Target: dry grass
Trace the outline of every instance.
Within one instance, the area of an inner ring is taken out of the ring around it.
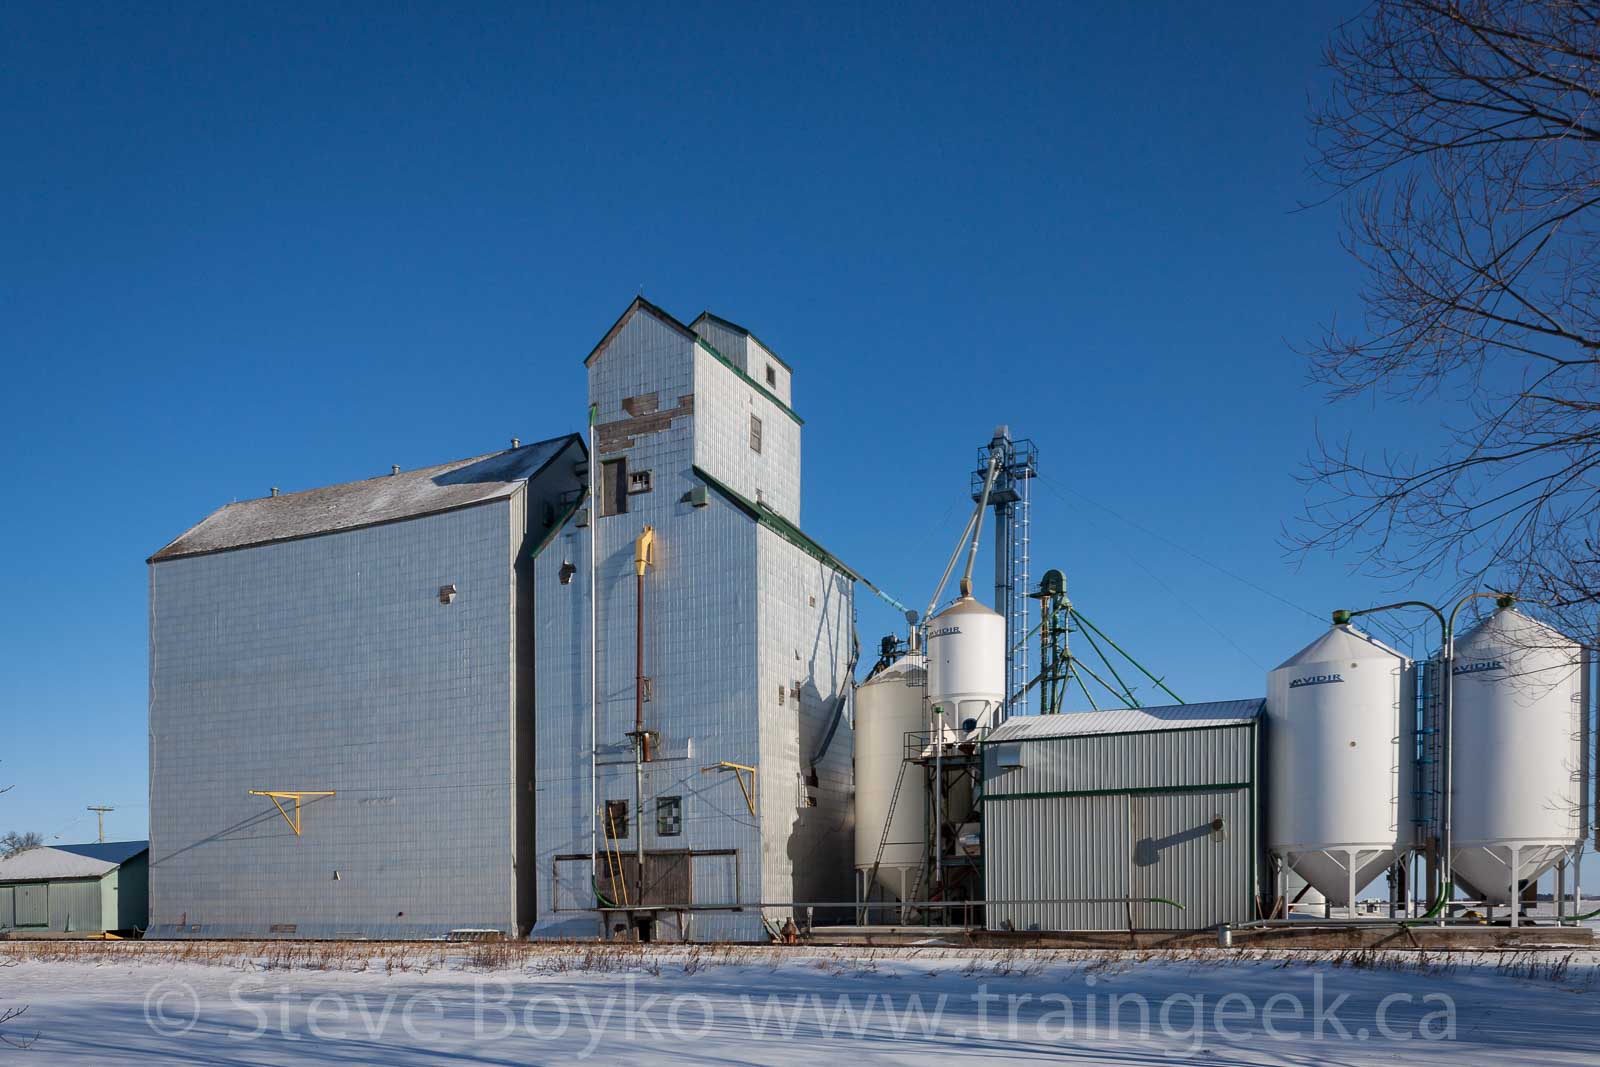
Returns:
[[[1593,985],[1600,974],[1600,952],[1492,950],[1459,952],[1393,951],[1368,948],[1343,950],[966,948],[938,946],[888,947],[844,947],[725,944],[632,944],[555,942],[179,941],[110,942],[106,941],[0,941],[0,968],[30,962],[102,965],[199,965],[245,971],[371,972],[390,975],[442,971],[519,972],[533,976],[628,973],[692,975],[711,968],[812,966],[832,976],[894,975],[886,966],[899,962],[948,963],[954,972],[968,979],[1036,977],[1050,968],[1108,977],[1153,964],[1208,969],[1249,965],[1391,971],[1443,976],[1464,968],[1481,969],[1506,978]]]

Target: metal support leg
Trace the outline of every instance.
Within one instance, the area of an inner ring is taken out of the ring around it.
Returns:
[[[1347,875],[1348,891],[1347,904],[1348,918],[1353,919],[1357,918],[1356,886],[1356,877],[1357,853],[1352,850],[1347,853]]]
[[[1520,869],[1520,849],[1514,845],[1511,849],[1510,878],[1510,925],[1514,928],[1518,927],[1521,910],[1521,896],[1518,876]]]
[[[1567,861],[1564,857],[1557,865],[1555,871],[1555,893],[1556,915],[1558,925],[1563,925],[1565,917],[1565,897],[1566,893],[1565,880]]]

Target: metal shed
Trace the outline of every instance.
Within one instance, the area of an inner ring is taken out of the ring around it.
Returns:
[[[1258,731],[1264,700],[1239,701],[1015,718],[995,729],[984,742],[983,821],[988,925],[995,930],[1194,930],[1253,919],[1258,855]]]
[[[57,933],[143,930],[148,924],[148,845],[144,840],[32,848],[0,861],[0,930],[27,933]]]

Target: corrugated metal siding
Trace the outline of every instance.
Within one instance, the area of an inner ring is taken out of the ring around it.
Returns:
[[[48,883],[25,883],[14,886],[15,921],[17,927],[48,927],[50,916]]]
[[[1000,766],[1000,744],[986,742],[986,791],[989,795],[1159,787],[1166,788],[1246,782],[1252,778],[1250,724],[1146,734],[1092,734],[1018,743],[1015,751],[1023,766],[1007,770]]]
[[[97,931],[103,929],[99,879],[87,880],[59,881],[50,883],[48,897],[50,930],[58,931]]]
[[[1009,719],[992,733],[989,739],[994,741],[1045,738],[1082,734],[1144,732],[1167,729],[1233,725],[1254,721],[1264,713],[1264,699],[1251,699],[1131,709],[1110,709],[1098,711],[1081,711],[1052,715],[1020,716]]]
[[[0,886],[0,929],[13,927],[15,923],[14,887],[8,886]]]
[[[1016,930],[1126,929],[1126,907],[1120,903],[1022,903],[1026,901],[1060,901],[1129,896],[1130,841],[1127,829],[1125,797],[1097,796],[1069,798],[1016,800],[985,806],[985,837],[987,896],[992,900],[1014,902],[989,906],[989,925],[998,928],[1007,922]]]
[[[1167,899],[1182,904],[1182,910],[1164,904],[1146,903],[1135,908],[1136,925],[1145,929],[1195,929],[1248,920],[1250,915],[1249,812],[1250,797],[1248,789],[1128,796],[1133,845],[1132,896]],[[1212,820],[1219,816],[1224,823],[1222,832],[1211,831]]]
[[[1014,745],[989,746],[991,769],[984,805],[986,896],[993,902],[987,918],[993,928],[1008,922],[1014,929],[1196,929],[1251,919],[1255,821],[1253,724],[1223,728],[1120,735],[1077,735]],[[1024,903],[1094,898],[1163,898],[1183,904],[1183,909],[1156,903]],[[1004,747],[1023,764],[1011,770],[994,766],[997,749]],[[1225,829],[1215,834],[1209,824],[1220,815]]]

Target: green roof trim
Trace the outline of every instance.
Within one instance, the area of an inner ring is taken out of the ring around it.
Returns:
[[[749,385],[775,405],[798,425],[804,425],[804,420],[786,404],[774,394],[755,380],[702,338],[696,338],[697,344]]]
[[[853,580],[865,582],[863,577],[836,557],[798,527],[762,503],[750,500],[707,473],[701,467],[693,466],[693,473],[736,507],[767,528],[820,562]]]
[[[751,331],[740,325],[706,310],[690,324],[691,328],[702,319],[707,319],[726,328],[742,334],[754,341],[773,359],[792,374],[793,367]]]
[[[589,495],[585,492],[568,505],[564,512],[558,516],[552,526],[535,546],[531,553],[531,558],[536,558],[551,544],[566,525],[578,512],[587,501]]]
[[[1029,792],[1001,794],[985,794],[982,798],[983,802],[1037,799],[1060,799],[1125,795],[1134,796],[1186,794],[1202,792],[1247,790],[1253,787],[1251,782],[1229,782],[1225,783],[1201,783],[1182,785],[1110,788],[1101,789]]]

